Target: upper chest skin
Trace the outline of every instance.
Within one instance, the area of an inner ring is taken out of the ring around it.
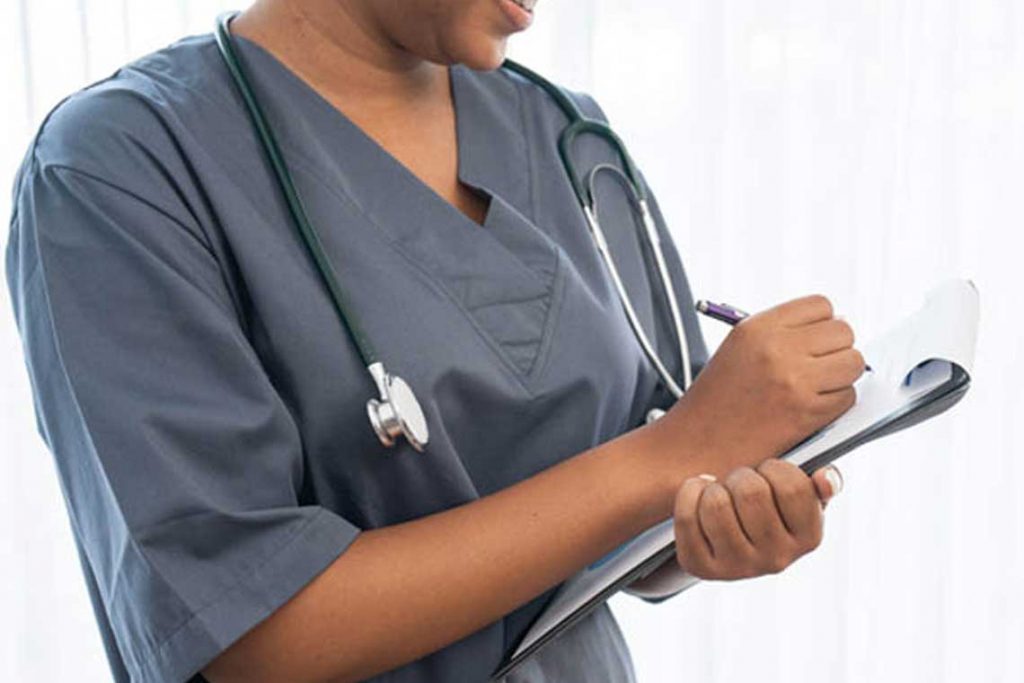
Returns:
[[[443,87],[433,94],[409,101],[392,98],[373,106],[361,106],[350,98],[344,99],[335,97],[327,100],[357,125],[384,150],[410,171],[416,178],[478,225],[484,223],[488,202],[484,197],[458,180],[458,144],[454,109],[446,78]]]
[[[353,79],[335,69],[329,79],[305,68],[303,55],[286,46],[274,55],[295,73],[326,102],[351,121],[422,183],[478,225],[483,224],[488,204],[487,199],[458,180],[458,146],[455,110],[448,69],[441,66],[426,64],[417,68],[418,76],[409,75],[403,79],[383,77],[377,78],[368,72]],[[246,27],[243,22],[240,33],[246,36]],[[261,40],[278,41],[264,35]]]

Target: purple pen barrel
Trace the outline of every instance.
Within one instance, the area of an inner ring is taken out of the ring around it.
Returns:
[[[733,325],[737,324],[745,318],[749,316],[749,314],[741,310],[726,304],[720,304],[704,300],[699,300],[696,305],[697,310],[701,313],[726,324]]]

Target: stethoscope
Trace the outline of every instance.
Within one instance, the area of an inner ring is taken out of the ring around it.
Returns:
[[[555,101],[570,120],[557,141],[560,156],[598,251],[609,273],[630,325],[641,347],[666,387],[677,400],[692,383],[688,343],[679,308],[654,221],[649,209],[646,192],[631,158],[620,139],[606,124],[586,116],[560,88],[522,65],[507,59],[502,66],[540,85]],[[374,382],[379,396],[369,399],[366,407],[370,424],[383,445],[391,447],[403,436],[416,451],[423,451],[429,440],[429,431],[423,411],[412,389],[401,377],[389,373],[375,351],[360,323],[354,307],[339,284],[316,229],[310,220],[293,181],[280,148],[236,54],[231,37],[230,22],[238,12],[229,12],[218,17],[215,34],[219,50],[244,102],[287,204],[295,225],[317,267],[328,290],[332,303]],[[678,341],[683,376],[681,387],[662,362],[642,326],[616,266],[600,223],[595,198],[595,181],[598,173],[608,172],[619,181],[642,220],[645,238],[653,254]],[[583,133],[594,134],[612,145],[626,171],[607,163],[596,165],[582,181],[570,157],[576,138]],[[649,423],[665,412],[655,408],[646,415]]]

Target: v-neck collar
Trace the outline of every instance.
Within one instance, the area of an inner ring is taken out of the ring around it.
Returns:
[[[483,225],[478,225],[419,178],[291,70],[255,42],[240,38],[240,55],[298,185],[313,191],[315,184],[344,201],[307,206],[329,249],[333,242],[337,258],[345,257],[345,240],[358,239],[358,230],[376,227],[389,237],[388,241],[429,272],[471,318],[521,380],[529,383],[550,337],[552,300],[557,284],[561,249],[530,217],[533,212],[530,163],[517,85],[499,74],[475,72],[462,65],[449,66],[458,141],[458,179],[484,192],[491,198]],[[346,216],[337,212],[358,209]]]
[[[497,115],[513,105],[518,109],[518,91],[510,81],[504,81],[500,98],[479,82],[479,78],[500,79],[496,74],[475,72],[463,64],[448,66],[457,138],[457,178],[465,185],[482,191],[489,197],[499,195],[512,206],[527,215],[531,214],[527,143],[522,126],[504,125],[506,117]],[[244,56],[258,63],[258,69],[249,69],[249,78],[264,87],[271,78],[275,86],[286,88],[279,96],[288,107],[285,127],[275,126],[275,133],[282,143],[300,151],[300,141],[315,130],[329,130],[335,135],[322,140],[325,148],[333,147],[341,159],[348,158],[357,162],[361,168],[349,165],[349,176],[357,177],[370,170],[368,177],[383,175],[406,186],[414,187],[427,198],[436,200],[451,214],[450,219],[480,229],[478,225],[425,183],[406,166],[274,55],[260,45],[240,35],[235,35]],[[260,88],[273,98],[272,88]],[[304,121],[294,112],[300,112],[309,119]],[[309,106],[295,106],[298,101]]]

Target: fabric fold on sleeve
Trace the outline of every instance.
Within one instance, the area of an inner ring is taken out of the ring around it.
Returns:
[[[186,680],[314,579],[358,536],[359,527],[329,510],[300,500],[304,455],[298,428],[245,335],[217,259],[203,240],[203,231],[162,210],[173,198],[149,201],[104,178],[33,159],[20,180],[6,256],[8,283],[34,395],[38,429],[53,455],[102,633],[112,634],[124,667],[118,675],[145,682]]]

